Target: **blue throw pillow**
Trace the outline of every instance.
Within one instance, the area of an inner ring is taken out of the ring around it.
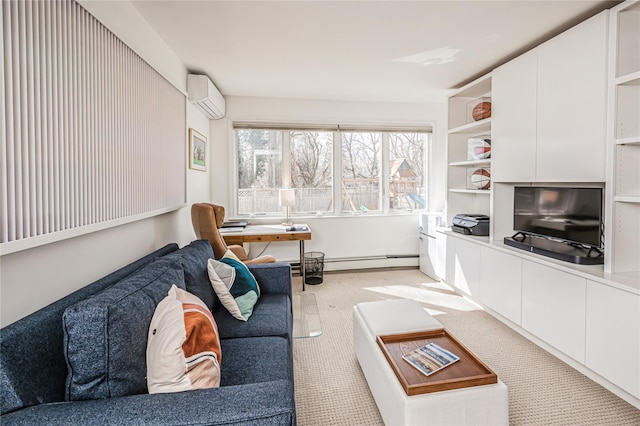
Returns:
[[[246,266],[231,251],[227,251],[223,257],[218,261],[214,259],[209,259],[208,264],[208,274],[213,288],[220,301],[227,310],[237,319],[244,321],[248,320],[260,295],[260,290],[256,279]]]
[[[148,329],[156,307],[166,296],[173,284],[184,290],[184,275],[180,259],[163,257],[158,259],[104,291],[67,308],[63,315],[64,343],[64,353],[68,368],[68,373],[64,400],[71,401],[97,399],[147,393],[146,372],[146,350]]]

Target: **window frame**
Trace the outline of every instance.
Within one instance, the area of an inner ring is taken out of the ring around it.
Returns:
[[[282,123],[272,122],[266,123],[244,122],[231,122],[231,129],[233,141],[232,160],[233,167],[231,171],[233,187],[230,193],[231,216],[239,218],[278,218],[282,216],[282,212],[256,213],[239,213],[239,177],[238,130],[270,130],[282,131],[282,149],[281,180],[282,188],[290,188],[291,182],[291,131],[319,131],[332,133],[332,183],[333,209],[329,212],[299,212],[291,214],[298,217],[339,217],[362,216],[389,216],[413,214],[417,211],[428,210],[429,202],[429,188],[433,138],[433,122],[414,125],[339,125],[304,123]],[[342,206],[342,144],[342,136],[343,132],[382,132],[381,151],[380,204],[382,208],[368,212],[344,212]],[[425,205],[424,209],[390,209],[390,168],[389,164],[390,152],[390,133],[422,133],[427,134],[424,149],[423,168]]]

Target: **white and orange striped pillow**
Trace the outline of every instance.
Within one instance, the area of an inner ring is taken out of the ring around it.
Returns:
[[[147,360],[147,384],[149,393],[163,393],[216,387],[220,386],[220,372],[221,352],[217,326],[213,316],[204,303],[197,297],[173,285],[169,291],[168,296],[159,303],[150,324],[146,356]]]

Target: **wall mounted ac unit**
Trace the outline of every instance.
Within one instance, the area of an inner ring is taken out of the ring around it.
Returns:
[[[193,103],[204,115],[210,119],[219,119],[224,117],[226,109],[225,99],[206,75],[189,74],[187,81],[188,100]]]

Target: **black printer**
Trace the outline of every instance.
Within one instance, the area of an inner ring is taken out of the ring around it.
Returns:
[[[467,235],[482,236],[489,236],[489,226],[490,220],[489,216],[478,214],[456,214],[452,221],[452,231]]]

